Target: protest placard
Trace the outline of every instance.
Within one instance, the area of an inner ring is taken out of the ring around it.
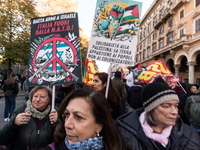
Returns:
[[[27,80],[26,85],[29,86],[41,85],[60,84],[67,83],[82,82],[81,72],[80,51],[79,27],[78,24],[78,13],[64,13],[66,14],[61,14],[36,18],[31,19],[31,38],[30,43],[29,62],[28,67]]]
[[[97,0],[96,10],[93,22],[92,30],[89,47],[88,49],[87,58],[90,59],[101,61],[118,64],[126,65],[130,66],[134,65],[136,45],[137,43],[137,35],[139,31],[139,28],[142,4],[141,2],[126,0],[115,0],[109,1]]]

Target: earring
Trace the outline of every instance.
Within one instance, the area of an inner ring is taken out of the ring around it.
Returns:
[[[98,138],[100,136],[98,132],[97,135]]]

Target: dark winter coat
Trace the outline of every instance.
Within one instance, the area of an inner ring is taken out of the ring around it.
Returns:
[[[143,111],[143,109],[137,109],[137,110],[119,117],[117,120],[117,122],[121,131],[122,136],[126,139],[127,143],[131,146],[133,150],[157,150],[154,145],[151,139],[147,138],[145,134],[139,121],[139,117],[140,115]],[[169,149],[167,150],[200,150],[200,137],[196,131],[187,125],[183,123],[181,119],[178,118],[176,123],[171,132],[171,134],[169,138]]]
[[[15,81],[15,87],[13,87],[10,85],[8,85],[8,83],[11,78],[10,78],[6,79],[6,80],[2,88],[2,89],[5,93],[5,96],[10,97],[16,97],[18,93],[18,89],[19,91],[18,87],[18,83],[19,82]]]
[[[115,107],[110,106],[111,115],[114,120],[115,120],[120,116],[126,113],[126,108],[125,103],[121,98],[119,104]]]
[[[112,81],[113,86],[115,87],[118,92],[119,96],[124,100],[122,101],[126,101],[127,97],[126,88],[124,84],[119,78],[115,77]]]
[[[12,150],[18,150],[33,149],[38,150],[36,149],[44,148],[49,144],[53,142],[53,139],[52,139],[55,128],[51,123],[49,119],[49,114],[44,118],[41,124],[40,128],[38,128],[37,120],[35,118],[31,117],[30,121],[27,123],[29,124],[17,126],[13,124],[15,117],[20,113],[24,112],[26,106],[24,105],[21,106],[17,107],[12,114],[11,119],[0,131],[0,145],[12,145]]]
[[[127,102],[128,102],[130,106],[134,109],[137,109],[143,107],[142,100],[141,101],[142,86],[140,85],[133,85],[135,86],[131,86],[128,92]]]
[[[62,101],[71,91],[75,89],[75,84],[71,84],[71,85],[67,87],[63,87],[60,85],[56,86],[56,88],[55,93],[56,91],[55,104],[58,108],[59,107]]]
[[[189,120],[190,123],[192,124],[200,127],[200,123],[199,125],[195,120],[194,121],[190,114],[190,108],[193,103],[192,100],[191,96],[192,96],[195,102],[198,102],[200,99],[200,88],[199,88],[196,93],[196,95],[192,95],[188,97],[186,101],[184,111]]]
[[[180,99],[179,104],[179,114],[184,123],[188,124],[189,126],[190,124],[190,122],[186,114],[185,113],[184,109],[186,101],[188,97],[188,95],[183,91],[182,91],[178,93],[179,101]]]

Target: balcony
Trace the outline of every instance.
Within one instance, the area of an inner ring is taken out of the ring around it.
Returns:
[[[166,22],[168,18],[170,18],[172,16],[171,9],[170,7],[167,7],[164,12],[162,19],[163,22]]]
[[[193,43],[200,40],[200,32],[199,32],[195,34],[186,34],[181,36],[180,38],[169,42],[169,44],[163,45],[165,46],[159,49],[156,49],[156,51],[152,51],[152,55],[149,56],[144,59],[141,60],[141,59],[137,62],[140,63],[144,63],[152,60],[153,59],[159,59],[161,57],[165,57],[165,54],[172,53],[173,53],[174,56],[176,52],[176,51],[182,49],[187,50],[185,51],[189,51],[191,47],[189,46]],[[139,57],[140,54],[141,55],[142,52],[139,53],[141,54],[137,53]]]
[[[171,7],[167,6],[159,15],[159,17],[157,17],[154,21],[154,28],[157,30],[162,24],[166,22],[168,18],[172,16]]]
[[[190,2],[190,0],[174,0],[172,5],[171,8],[172,11],[175,12],[184,4]]]
[[[153,56],[155,57],[162,54],[163,53],[168,52],[166,51],[171,51],[171,50],[175,51],[182,48],[186,50],[190,48],[190,42],[192,39],[192,35],[190,34],[186,34],[188,35],[184,35],[179,38],[179,39],[171,41],[168,45],[166,45],[160,49],[157,49],[154,53],[153,51]]]
[[[157,17],[154,21],[154,29],[156,29],[156,30],[163,24],[162,20],[162,16]]]

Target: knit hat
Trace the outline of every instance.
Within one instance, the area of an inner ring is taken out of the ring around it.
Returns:
[[[159,105],[167,101],[174,100],[180,101],[179,100],[178,95],[176,94],[174,90],[171,89],[168,85],[161,83],[157,82],[153,82],[145,86],[142,91],[142,98],[143,106],[145,110],[145,112],[148,112],[152,110],[158,106]]]

